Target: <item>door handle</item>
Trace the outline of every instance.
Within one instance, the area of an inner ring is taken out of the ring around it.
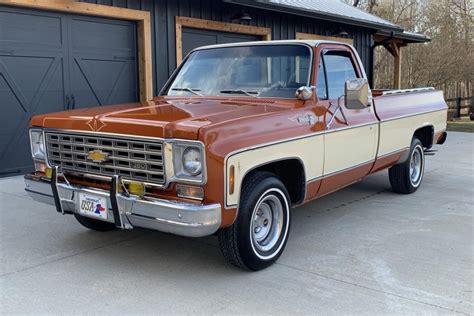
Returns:
[[[65,98],[66,102],[66,110],[68,110],[70,105],[70,99],[68,95],[67,94]]]
[[[73,94],[71,95],[72,105],[72,109],[75,109],[75,105],[76,101],[75,103],[75,98]]]

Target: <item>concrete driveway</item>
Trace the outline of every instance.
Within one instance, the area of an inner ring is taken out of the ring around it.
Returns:
[[[22,177],[0,179],[0,227],[1,243],[0,310],[1,314],[20,313],[181,313],[222,314],[226,313],[283,314],[295,313],[344,314],[457,314],[474,314],[473,286],[474,272],[474,134],[449,133],[447,144],[436,148],[440,151],[435,157],[427,157],[427,168],[421,189],[409,197],[391,193],[386,171],[382,172],[346,189],[294,210],[292,228],[287,248],[277,264],[266,270],[254,273],[240,271],[227,264],[221,256],[216,237],[190,239],[143,230],[102,233],[89,231],[79,225],[72,216],[60,216],[50,207],[34,203],[24,194]]]

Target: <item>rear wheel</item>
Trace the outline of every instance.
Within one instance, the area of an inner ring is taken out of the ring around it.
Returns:
[[[92,230],[104,232],[114,230],[117,228],[114,224],[94,219],[82,216],[74,212],[74,216],[79,223],[85,227]]]
[[[398,164],[389,169],[389,177],[392,189],[395,192],[405,194],[409,194],[415,192],[420,187],[424,173],[424,169],[425,161],[422,143],[418,138],[414,137],[411,146],[408,158],[404,163]]]
[[[243,187],[237,217],[233,225],[219,231],[219,241],[221,250],[225,258],[232,264],[238,267],[256,271],[266,268],[275,262],[280,256],[285,248],[288,237],[290,225],[290,201],[288,193],[282,182],[272,174],[267,172],[256,172],[247,178]]]

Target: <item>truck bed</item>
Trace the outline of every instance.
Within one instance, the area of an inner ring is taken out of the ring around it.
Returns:
[[[420,89],[394,90],[373,90],[375,109],[377,115],[381,121],[392,119],[403,116],[419,115],[423,113],[445,110],[447,109],[447,105],[443,97],[443,92],[432,88],[424,88]]]
[[[447,110],[447,105],[443,97],[443,92],[432,88],[426,88],[422,89],[398,90],[373,90],[374,97],[373,101],[376,114],[380,122],[380,132],[378,157],[388,155],[397,151],[409,149],[412,137],[416,131],[421,128],[431,129],[432,136],[433,138],[446,130]]]

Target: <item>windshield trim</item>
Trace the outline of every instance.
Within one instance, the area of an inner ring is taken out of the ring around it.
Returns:
[[[314,56],[313,46],[306,43],[288,43],[284,42],[280,43],[271,43],[271,41],[261,42],[249,42],[248,45],[244,45],[244,43],[237,43],[240,45],[235,45],[236,47],[255,46],[303,46],[307,48],[310,52],[310,64],[307,83],[310,87],[312,85],[313,75],[313,68]],[[230,45],[223,47],[205,46],[194,49],[186,55],[182,62],[174,71],[161,90],[158,96],[168,96],[169,90],[177,75],[181,70],[183,66],[188,60],[190,56],[194,53],[198,51],[217,49],[228,48],[235,47]],[[297,99],[296,97],[292,98],[276,97],[252,97],[244,95],[239,95],[238,97],[248,98],[269,99],[281,99],[290,100]],[[224,97],[217,95],[215,96],[202,96],[205,97]],[[189,97],[199,97],[190,95]],[[233,98],[230,94],[228,98]]]

